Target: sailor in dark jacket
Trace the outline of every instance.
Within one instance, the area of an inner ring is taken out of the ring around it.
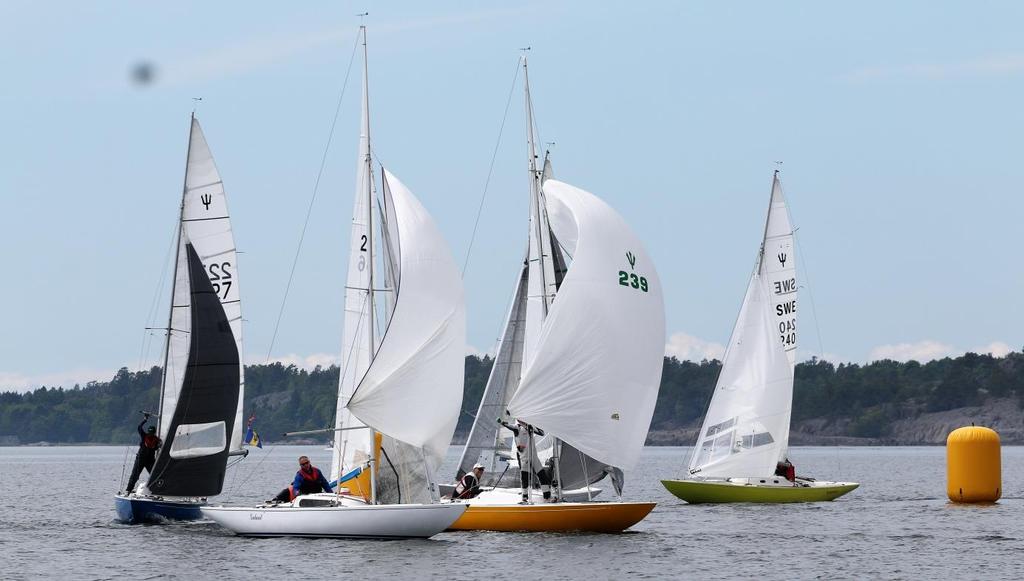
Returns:
[[[312,466],[307,456],[300,456],[299,461],[300,468],[296,473],[295,477],[291,485],[287,488],[281,491],[274,499],[274,501],[281,502],[289,502],[293,500],[298,496],[305,494],[310,494],[322,492],[333,492],[331,485],[318,468]]]
[[[161,439],[156,435],[156,426],[150,426],[145,432],[143,427],[150,418],[149,412],[143,412],[144,418],[137,428],[140,438],[139,448],[137,452],[134,465],[126,489],[126,493],[132,493],[141,473],[144,467],[150,474],[155,462],[156,454],[162,443]]]

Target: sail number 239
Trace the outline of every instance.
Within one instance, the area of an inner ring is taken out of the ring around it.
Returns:
[[[619,271],[619,284],[623,286],[631,287],[645,292],[649,292],[649,286],[646,277],[640,276],[634,273],[629,273],[625,271]]]

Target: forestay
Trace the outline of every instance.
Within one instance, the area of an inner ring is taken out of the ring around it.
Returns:
[[[790,424],[796,342],[796,295],[795,253],[792,230],[778,175],[773,180],[771,200],[761,250],[724,357],[722,370],[688,468],[692,475],[703,477],[765,477],[773,474],[777,464],[786,454]]]
[[[659,388],[664,354],[664,309],[659,277],[642,244],[625,222],[612,208],[590,193],[550,178],[543,184],[554,233],[573,259],[541,330],[536,354],[524,372],[521,383],[508,405],[511,415],[545,430],[598,461],[627,470],[635,466],[647,434]]]

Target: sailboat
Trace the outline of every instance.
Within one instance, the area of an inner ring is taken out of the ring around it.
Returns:
[[[366,28],[362,27],[364,55],[361,132],[345,303],[344,337],[336,419],[332,479],[338,483],[335,492],[301,495],[289,503],[251,507],[204,507],[203,514],[240,535],[364,538],[426,538],[444,530],[463,514],[465,505],[440,504],[434,476],[448,447],[460,412],[464,378],[465,310],[461,277],[448,247],[433,220],[411,191],[388,171],[381,167],[381,197],[376,194],[370,144],[366,58]]]
[[[834,500],[858,487],[857,483],[824,481],[777,474],[779,464],[791,466],[787,458],[797,341],[797,290],[793,231],[777,170],[773,176],[770,203],[760,250],[723,362],[719,378],[690,460],[687,480],[662,480],[663,485],[674,495],[690,503],[749,502],[779,503]]]
[[[515,280],[514,295],[490,377],[459,466],[462,473],[480,462],[496,478],[477,497],[464,501],[470,508],[451,528],[455,530],[548,531],[619,532],[642,520],[653,508],[655,503],[593,502],[589,486],[610,473],[620,494],[624,471],[635,467],[651,421],[661,377],[664,349],[664,306],[658,275],[640,240],[616,211],[592,193],[554,179],[549,156],[538,169],[526,57],[522,58],[526,107],[530,209],[528,249]],[[506,430],[498,425],[496,418],[518,419],[545,432],[557,502],[545,503],[534,490],[525,504],[520,503],[519,467],[501,469],[500,464],[515,458]],[[565,496],[572,486],[584,499]],[[512,483],[500,478],[511,470]]]
[[[242,412],[244,385],[242,361],[242,323],[236,252],[223,184],[197,118],[192,113],[183,194],[180,209],[176,258],[162,374],[158,433],[163,442],[148,480],[133,490],[115,495],[115,506],[119,520],[130,523],[198,519],[207,498],[221,493],[229,456],[246,454],[242,447]]]

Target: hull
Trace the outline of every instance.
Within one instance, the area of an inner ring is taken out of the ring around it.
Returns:
[[[663,480],[662,483],[668,491],[677,497],[691,504],[743,502],[756,503],[782,503],[831,501],[857,488],[859,483],[812,481],[804,481],[802,486],[763,485],[745,480],[729,481]]]
[[[487,503],[492,504],[516,504],[521,498],[521,488],[493,488],[486,489],[477,497],[470,500],[471,504]],[[566,502],[587,502],[592,500],[602,493],[602,488],[592,487],[588,490],[584,488],[562,491],[562,499]],[[449,497],[454,493],[455,485],[439,485],[439,492],[444,497]],[[536,503],[544,502],[542,492],[534,489],[531,493],[531,500]]]
[[[656,503],[634,503],[612,502],[575,503],[564,502],[547,504],[515,505],[470,504],[465,513],[448,530],[484,530],[510,532],[561,532],[576,531],[610,533],[621,532],[639,522],[652,511]]]
[[[240,536],[261,537],[318,537],[382,539],[426,538],[445,530],[462,515],[466,507],[459,504],[433,504],[429,505],[374,505],[307,507],[281,506],[259,507],[236,507],[208,506],[201,509],[204,515]]]
[[[195,500],[174,501],[149,497],[143,497],[115,495],[115,509],[117,513],[117,520],[125,524],[158,523],[164,523],[170,521],[194,521],[202,518],[201,507],[205,505],[205,501]]]

